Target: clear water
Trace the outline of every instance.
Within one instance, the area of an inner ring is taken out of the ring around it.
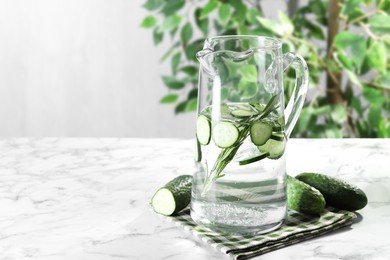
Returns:
[[[249,136],[247,137],[234,156],[221,173],[224,176],[210,182],[207,182],[213,174],[212,169],[222,149],[216,146],[212,140],[205,146],[201,146],[201,150],[202,160],[196,164],[196,173],[194,174],[191,207],[191,216],[196,223],[203,225],[217,231],[236,234],[254,233],[261,234],[276,229],[282,224],[286,216],[287,209],[286,205],[285,154],[277,159],[271,159],[267,158],[256,162],[245,165],[239,165],[240,160],[246,159],[260,154],[259,148],[252,143]],[[272,124],[276,124],[281,121],[276,115],[271,115],[266,119]],[[233,122],[234,118],[230,117],[223,119]],[[236,127],[240,127],[238,122]]]
[[[201,171],[194,175],[194,181],[191,206],[191,215],[195,222],[202,225],[221,232],[234,233],[240,234],[247,233],[264,233],[278,227],[284,220],[287,212],[286,203],[284,156],[277,160],[264,159],[260,168],[259,166],[260,162],[245,166],[233,165],[239,163],[233,162],[224,172],[226,175],[214,182],[206,195],[202,195],[202,191],[204,187],[204,180]]]

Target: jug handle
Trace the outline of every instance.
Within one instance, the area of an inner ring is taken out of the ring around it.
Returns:
[[[295,69],[296,79],[294,89],[291,97],[285,109],[285,130],[286,138],[289,138],[294,127],[298,119],[300,113],[302,109],[304,103],[308,88],[309,77],[307,65],[305,61],[300,55],[290,52],[283,55],[283,68],[285,72],[290,65]]]

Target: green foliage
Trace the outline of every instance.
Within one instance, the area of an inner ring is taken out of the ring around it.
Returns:
[[[162,76],[162,81],[170,92],[159,101],[163,104],[175,104],[174,113],[195,112],[197,105],[197,86],[199,65],[194,55],[202,49],[205,38],[209,35],[232,35],[239,34],[258,35],[281,38],[283,42],[283,52],[293,51],[301,54],[308,63],[310,76],[310,98],[306,103],[292,135],[296,137],[390,137],[390,0],[348,0],[340,1],[341,9],[339,16],[340,31],[335,37],[333,43],[328,47],[326,34],[328,30],[328,0],[310,0],[291,17],[279,11],[277,22],[264,16],[258,0],[205,0],[201,1],[169,0],[147,0],[143,7],[150,13],[141,21],[140,27],[151,29],[154,45],[170,40],[172,44],[161,58],[161,62],[170,62],[172,74]],[[220,62],[219,68],[222,84],[227,77],[236,77],[242,79],[237,81],[235,90],[230,92],[226,88],[222,88],[222,98],[234,101],[244,97],[252,97],[259,94],[259,89],[256,83],[258,76],[256,68],[250,62],[247,66],[238,67],[228,62]],[[325,74],[335,78],[341,73],[343,78],[341,87],[343,103],[333,104],[327,97],[327,88],[320,80]],[[285,73],[284,81],[286,100],[288,100],[294,87],[295,77],[292,69]]]

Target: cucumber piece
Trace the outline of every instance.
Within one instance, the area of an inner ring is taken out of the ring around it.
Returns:
[[[240,166],[249,164],[263,159],[268,157],[269,155],[269,153],[265,153],[257,156],[254,156],[250,158],[243,160],[239,161],[239,164]]]
[[[211,133],[211,125],[209,120],[206,116],[202,115],[199,115],[197,119],[196,134],[197,138],[202,145],[208,145],[210,141]]]
[[[239,137],[239,132],[237,128],[234,124],[226,122],[219,122],[213,127],[213,131],[212,136],[215,143],[218,147],[223,148],[227,148],[233,146],[237,141]]]
[[[271,136],[269,140],[263,145],[258,147],[259,151],[263,153],[264,153],[268,152],[269,154],[268,158],[271,159],[278,159],[284,154],[285,146],[286,143],[284,135],[280,134],[273,134],[274,137]],[[275,140],[275,139],[279,139],[280,140]]]
[[[270,140],[271,139],[278,141],[282,141],[280,142],[284,141],[285,137],[284,134],[278,134],[274,133],[270,136]]]
[[[260,146],[265,144],[270,137],[272,133],[272,126],[267,123],[263,122],[254,122],[250,127],[250,136],[252,141],[256,146]]]
[[[317,215],[321,214],[325,207],[325,200],[323,195],[316,189],[305,183],[300,181],[293,177],[287,175],[287,202],[288,208],[304,213],[308,214]]]
[[[156,213],[168,216],[175,214],[187,207],[191,199],[192,179],[192,175],[182,175],[177,177],[169,182],[163,187],[158,190],[154,195],[151,202],[151,206]]]
[[[248,110],[238,109],[231,111],[231,113],[232,115],[238,117],[247,117],[256,115],[256,112]]]
[[[302,173],[295,177],[301,181],[306,183],[311,186],[319,190],[323,195],[325,199],[327,204],[336,208],[353,211],[358,210],[364,208],[367,204],[367,197],[363,190],[362,190],[356,186],[337,178],[328,176],[323,174],[313,173]]]

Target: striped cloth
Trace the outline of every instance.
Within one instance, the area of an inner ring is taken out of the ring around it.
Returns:
[[[179,215],[167,217],[170,220],[183,227],[195,236],[211,246],[234,259],[247,259],[303,241],[310,239],[352,224],[353,220],[356,216],[354,213],[342,210],[338,210],[333,208],[327,208],[321,216],[317,217],[313,217],[289,210],[287,218],[284,224],[277,230],[267,234],[261,235],[230,235],[217,233],[205,228],[196,225],[191,218],[189,213],[189,209],[182,211]]]

